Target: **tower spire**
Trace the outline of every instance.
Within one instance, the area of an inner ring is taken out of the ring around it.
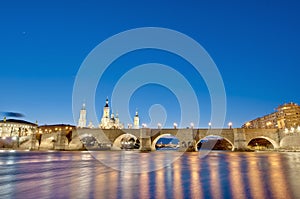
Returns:
[[[83,103],[81,111],[82,110],[86,110],[86,105],[87,104]]]
[[[135,116],[138,117],[138,109],[136,107],[136,111]]]
[[[134,127],[135,129],[139,129],[139,118],[137,109],[136,108],[136,113],[134,117]]]
[[[86,106],[84,102],[82,105],[81,111],[80,109],[80,114],[78,122],[78,127],[82,128],[86,127]]]
[[[109,107],[108,103],[109,105],[108,96],[106,99],[106,103],[105,107]]]

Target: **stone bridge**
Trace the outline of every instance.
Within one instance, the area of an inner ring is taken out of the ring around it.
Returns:
[[[226,140],[231,146],[232,150],[246,150],[251,140],[259,138],[267,140],[272,144],[274,149],[285,148],[296,148],[300,149],[300,133],[287,134],[277,129],[245,129],[241,128],[225,129],[151,129],[147,128],[137,129],[84,129],[78,129],[73,131],[71,136],[68,140],[64,133],[60,132],[49,134],[43,134],[40,140],[34,140],[34,136],[26,143],[20,145],[21,148],[28,148],[44,150],[44,149],[65,150],[81,150],[87,147],[81,142],[85,138],[92,138],[99,144],[96,146],[90,146],[91,149],[101,148],[104,149],[121,149],[121,143],[124,137],[130,137],[134,140],[139,143],[139,149],[148,151],[155,150],[155,146],[158,140],[162,137],[171,135],[176,137],[179,141],[180,150],[186,150],[195,151],[199,142],[209,136],[218,136]]]

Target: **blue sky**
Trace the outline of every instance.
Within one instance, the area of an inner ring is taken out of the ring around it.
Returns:
[[[280,104],[291,101],[300,103],[298,78],[300,70],[299,48],[300,40],[300,3],[296,1],[165,1],[46,1],[12,1],[0,1],[0,65],[1,69],[0,76],[1,90],[0,111],[15,111],[25,114],[25,119],[31,121],[38,120],[40,124],[66,123],[74,124],[72,112],[72,92],[74,80],[81,64],[90,51],[102,41],[115,34],[129,29],[149,26],[169,28],[183,33],[193,38],[204,47],[216,64],[223,78],[227,97],[227,111],[226,122],[232,121],[234,126],[239,126],[246,121],[271,112]],[[101,81],[96,97],[96,111],[99,118],[106,97],[111,94],[112,84],[116,82],[119,74],[118,65],[125,65],[129,67],[139,64],[155,61],[170,65],[183,73],[197,88],[201,111],[200,126],[206,127],[210,119],[210,104],[208,92],[204,82],[200,82],[189,67],[183,67],[185,61],[165,52],[153,51],[140,51],[131,53],[117,60],[106,73]],[[165,106],[169,116],[168,125],[177,120],[180,113],[177,100],[167,89],[157,85],[151,85],[139,88],[130,99],[130,113],[134,113],[138,107],[142,122],[149,123],[148,110],[152,104],[160,103]]]

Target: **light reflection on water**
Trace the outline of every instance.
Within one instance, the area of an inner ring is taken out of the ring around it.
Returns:
[[[300,153],[271,153],[212,152],[200,159],[198,153],[186,153],[173,163],[168,160],[178,156],[175,152],[168,152],[164,151],[147,153],[129,152],[96,152],[92,155],[87,152],[16,152],[12,153],[1,151],[0,156],[0,198],[109,198],[225,198],[300,198],[299,188],[300,182],[298,178],[300,174]],[[138,173],[124,172],[110,168],[93,158],[93,156],[107,160],[120,170],[141,171],[142,168],[149,171],[149,167],[167,165],[163,168],[155,171]]]

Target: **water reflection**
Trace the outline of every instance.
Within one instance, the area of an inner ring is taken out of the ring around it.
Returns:
[[[245,183],[243,178],[241,164],[242,166],[243,155],[242,155],[238,158],[235,157],[235,154],[231,154],[233,153],[229,154],[228,161],[229,177],[231,192],[230,194],[232,199],[233,198],[239,199],[244,197],[242,196],[245,196],[244,187],[245,187]]]
[[[181,172],[178,172],[182,170],[181,164],[178,164],[179,161],[176,161],[173,165],[173,170],[174,176],[173,183],[173,187],[175,191],[171,192],[173,193],[173,198],[183,198],[183,188],[182,188],[183,186]]]
[[[261,198],[264,196],[266,196],[265,189],[264,177],[264,173],[261,172],[262,170],[260,165],[264,162],[261,159],[261,158],[253,156],[254,155],[250,155],[246,156],[246,159],[248,167],[252,170],[257,172],[248,172],[249,186],[252,187],[251,191],[251,195],[255,198]],[[267,167],[266,169],[268,169]]]
[[[202,195],[202,188],[200,180],[200,172],[199,174],[200,168],[200,160],[199,158],[195,158],[192,156],[188,157],[188,162],[187,162],[189,166],[190,174],[191,177],[190,178],[191,181],[190,184],[191,195],[189,195],[193,198],[203,198]],[[178,165],[178,162],[177,163]]]
[[[270,187],[271,191],[270,191],[273,197],[273,198],[280,195],[284,197],[282,198],[292,198],[288,190],[287,192],[288,187],[284,186],[281,186],[288,183],[285,172],[286,171],[283,167],[284,159],[278,154],[271,154],[273,155],[267,157],[268,161],[267,162],[272,165],[269,166],[269,174],[268,174],[271,186]]]
[[[1,152],[0,157],[0,198],[51,198],[55,197],[64,198],[190,198],[299,198],[300,194],[298,190],[300,169],[300,154],[284,153],[248,153],[226,152],[212,152],[207,156],[200,159],[197,153],[186,153],[171,164],[168,160],[176,157],[176,152],[131,153],[115,152],[96,152],[92,155],[88,153],[72,152],[18,152],[12,153]],[[124,172],[108,167],[97,161],[93,156],[100,157],[109,161],[119,168],[130,171],[134,170],[141,171],[141,167],[147,171],[150,167],[165,164],[167,167],[150,172]]]

